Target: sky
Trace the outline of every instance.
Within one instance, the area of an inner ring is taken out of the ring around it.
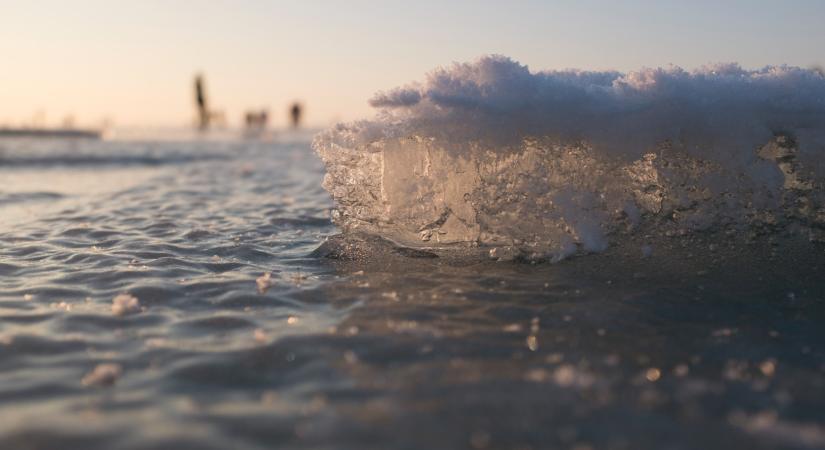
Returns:
[[[374,93],[419,80],[436,67],[473,60],[484,54],[505,54],[535,71],[570,68],[631,70],[675,64],[688,69],[713,62],[737,62],[748,68],[785,64],[805,67],[825,63],[825,1],[719,1],[616,0],[610,1],[449,1],[411,0],[285,1],[241,0],[224,1],[112,0],[38,1],[0,0],[0,126],[30,124],[36,116],[55,126],[72,114],[77,124],[93,126],[107,119],[122,127],[174,127],[191,125],[194,120],[193,75],[203,72],[212,106],[224,110],[231,125],[239,125],[245,110],[269,108],[275,126],[286,125],[288,105],[299,99],[304,105],[309,126],[326,126],[338,121],[370,117],[373,112],[367,101]]]

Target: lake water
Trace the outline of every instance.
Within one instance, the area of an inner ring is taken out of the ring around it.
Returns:
[[[506,262],[408,250],[365,235],[340,239],[329,219],[330,196],[320,187],[325,168],[309,147],[310,135],[285,135],[268,142],[233,139],[0,141],[0,449],[266,449],[270,448],[377,449],[454,449],[825,448],[825,259],[822,245],[778,234],[745,244],[712,234],[656,243],[642,258],[636,242],[554,264]]]

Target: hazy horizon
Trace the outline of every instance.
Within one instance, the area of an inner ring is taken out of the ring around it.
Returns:
[[[54,1],[7,4],[0,28],[0,51],[7,57],[0,75],[0,124],[19,125],[32,122],[37,115],[49,125],[55,125],[71,114],[78,125],[95,125],[108,118],[118,127],[181,127],[193,123],[192,77],[203,72],[213,108],[224,110],[230,125],[237,125],[245,109],[269,108],[275,128],[286,124],[288,105],[297,100],[305,104],[307,125],[314,127],[373,115],[367,100],[378,90],[390,89],[420,78],[434,67],[475,59],[484,54],[503,54],[528,66],[531,71],[571,68],[631,70],[674,64],[688,69],[715,62],[736,62],[747,68],[786,64],[805,67],[825,61],[817,44],[825,40],[819,19],[825,15],[825,3],[802,1],[781,4],[737,1],[722,5],[701,1],[688,5],[636,0],[625,4],[594,7],[590,2],[558,2],[552,5],[529,1],[503,7],[495,2],[455,2],[445,6],[434,2],[349,3],[317,2],[308,5],[277,2],[182,2],[171,5],[155,1],[117,5],[99,1],[65,4]]]

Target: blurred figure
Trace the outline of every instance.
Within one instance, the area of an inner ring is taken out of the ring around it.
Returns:
[[[208,129],[210,118],[210,113],[208,107],[206,98],[203,78],[201,74],[197,74],[195,78],[195,90],[196,104],[198,109],[199,121],[199,129],[204,130]]]
[[[300,125],[302,111],[302,107],[300,103],[296,102],[292,106],[290,110],[291,122],[293,128],[298,128]]]
[[[268,124],[268,112],[265,108],[259,111],[247,111],[245,115],[246,132],[247,136],[258,136],[264,132]]]
[[[199,130],[207,130],[213,122],[219,127],[226,127],[226,119],[223,111],[210,109],[206,93],[205,83],[202,74],[197,74],[194,81],[196,106],[198,110],[198,114]]]

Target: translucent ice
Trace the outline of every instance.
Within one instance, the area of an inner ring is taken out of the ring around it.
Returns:
[[[691,72],[675,67],[643,70],[633,73],[568,71],[531,73],[527,68],[505,57],[494,56],[430,72],[425,81],[375,95],[370,104],[380,109],[374,120],[339,125],[316,136],[313,146],[328,167],[324,185],[337,203],[332,219],[347,232],[364,230],[412,246],[442,247],[465,243],[492,247],[490,254],[556,260],[578,253],[604,251],[616,237],[652,225],[658,232],[683,234],[713,228],[760,229],[799,224],[813,236],[825,225],[822,192],[825,157],[825,78],[816,71],[784,66],[747,71],[734,64],[709,66]]]

